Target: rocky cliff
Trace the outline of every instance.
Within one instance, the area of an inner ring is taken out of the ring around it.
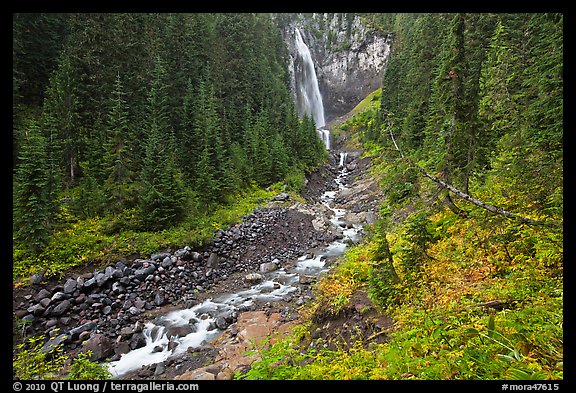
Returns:
[[[348,112],[372,91],[380,87],[392,40],[392,35],[369,27],[362,20],[360,16],[353,14],[319,14],[296,14],[283,18],[280,23],[283,36],[290,53],[290,71],[294,73],[294,60],[296,56],[295,39],[295,27],[299,28],[314,60],[320,90],[323,99],[326,123]]]

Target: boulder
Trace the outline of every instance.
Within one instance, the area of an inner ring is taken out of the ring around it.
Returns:
[[[90,353],[89,359],[92,361],[97,361],[112,356],[114,353],[113,343],[107,337],[102,334],[96,334],[84,342],[83,348],[83,352]]]
[[[56,305],[52,311],[52,315],[55,316],[59,316],[64,314],[71,306],[71,304],[69,300],[64,300],[57,305]]]
[[[285,201],[289,199],[289,194],[287,193],[282,192],[274,197],[273,198],[274,201]]]
[[[51,294],[49,291],[43,288],[38,292],[34,298],[35,298],[35,300],[39,302],[40,301],[45,298],[50,298]]]
[[[65,334],[61,334],[59,335],[51,338],[45,343],[41,349],[41,352],[45,354],[49,353],[56,349],[59,346],[64,344],[69,338],[69,336]]]
[[[154,297],[154,304],[157,306],[161,306],[166,302],[165,295],[161,292],[157,292]]]
[[[182,337],[186,336],[191,333],[195,332],[196,330],[195,326],[188,324],[190,325],[172,326],[168,327],[166,331],[166,336],[170,339],[173,337]]]
[[[64,285],[64,293],[67,294],[72,294],[77,288],[77,280],[71,278],[67,280]]]
[[[274,262],[266,262],[268,263],[264,263],[260,264],[260,272],[265,273],[271,272],[276,270],[278,269],[278,265]]]
[[[30,283],[34,285],[37,285],[41,283],[43,279],[43,275],[36,273],[37,274],[33,274],[30,278]]]
[[[138,269],[134,272],[134,275],[138,280],[143,281],[147,278],[146,277],[150,275],[156,271],[156,267],[155,265],[150,263],[147,267],[145,267]]]
[[[257,273],[249,273],[251,274],[247,274],[244,278],[244,280],[250,284],[255,284],[261,281],[262,281],[263,277],[261,274]]]
[[[217,268],[219,263],[219,258],[217,254],[213,252],[212,252],[209,257],[207,262],[206,265],[209,268]]]
[[[72,340],[78,338],[81,333],[92,330],[97,326],[96,322],[91,321],[85,323],[70,330],[68,334]]]

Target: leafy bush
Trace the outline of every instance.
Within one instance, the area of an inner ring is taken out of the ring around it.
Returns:
[[[88,352],[79,354],[73,361],[68,372],[67,379],[76,380],[105,380],[110,378],[111,374],[105,366],[89,360],[91,354],[89,350]]]
[[[44,339],[41,335],[29,338],[26,342],[17,345],[17,352],[13,358],[13,375],[14,379],[28,380],[37,379],[59,379],[58,375],[64,365],[67,358],[62,352],[62,345],[59,345],[48,351],[43,350]]]

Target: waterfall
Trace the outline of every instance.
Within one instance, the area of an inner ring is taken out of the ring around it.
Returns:
[[[304,42],[301,33],[297,27],[295,33],[296,38],[295,43],[298,56],[301,60],[295,68],[294,75],[295,73],[296,96],[298,108],[301,114],[308,113],[313,117],[320,136],[324,142],[328,151],[330,148],[330,134],[328,130],[321,128],[325,126],[324,109],[314,65],[309,48]]]
[[[346,163],[348,153],[346,152],[340,152],[340,158],[339,167],[343,167]]]

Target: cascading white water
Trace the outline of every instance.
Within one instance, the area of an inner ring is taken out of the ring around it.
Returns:
[[[347,152],[341,152],[340,155],[339,167],[343,167],[346,163],[347,158],[348,154]]]
[[[295,80],[298,110],[301,114],[308,113],[313,117],[320,136],[324,142],[328,151],[330,148],[330,135],[328,130],[321,128],[325,126],[324,110],[322,98],[314,65],[310,51],[308,47],[303,40],[302,35],[297,27],[294,32],[296,37],[295,41],[296,47],[300,61],[295,69]]]
[[[300,113],[309,113],[313,118],[318,129],[325,125],[322,97],[319,90],[317,77],[314,65],[309,48],[304,42],[301,33],[297,27],[295,33],[296,38],[295,42],[298,53],[301,60],[300,66],[295,72],[298,104]]]

